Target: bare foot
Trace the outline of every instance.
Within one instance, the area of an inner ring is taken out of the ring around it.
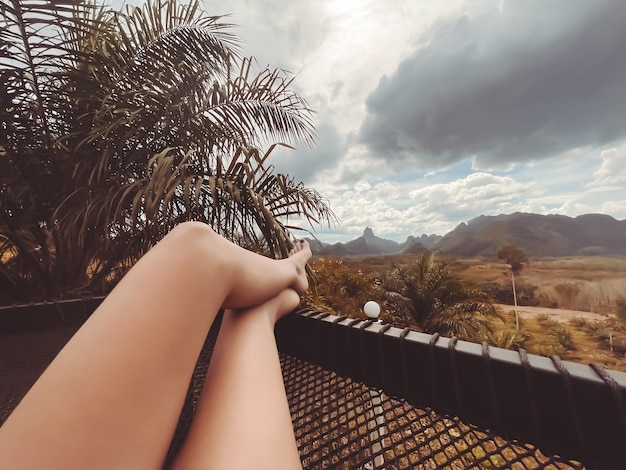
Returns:
[[[291,287],[300,295],[304,294],[307,290],[309,286],[306,271],[306,263],[311,258],[312,254],[309,244],[306,240],[295,242],[294,246],[290,252],[289,259],[293,260],[295,264],[297,272],[297,278],[295,282]]]

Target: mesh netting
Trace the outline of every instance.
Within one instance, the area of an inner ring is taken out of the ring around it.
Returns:
[[[545,455],[532,445],[506,440],[462,422],[457,418],[441,416],[428,408],[418,408],[347,378],[341,377],[335,373],[286,355],[281,355],[282,368],[297,440],[303,464],[306,469],[336,468],[341,469],[457,469],[480,468],[541,469],[576,469],[585,468],[579,463]]]
[[[389,397],[384,393],[296,358],[281,354],[281,364],[296,436],[304,467],[308,469],[336,468],[341,469],[463,469],[467,468],[556,469],[583,468],[582,464],[543,454],[532,445],[506,440],[454,418],[436,414],[432,409],[415,407],[405,401]],[[63,327],[48,330],[0,337],[0,425],[45,368],[78,327]],[[192,418],[201,390],[217,331],[217,324],[211,331],[197,365],[169,456],[173,457],[182,442]]]
[[[73,325],[53,328],[46,330],[40,330],[17,334],[5,335],[0,335],[0,427],[5,420],[63,346],[73,335],[79,327]]]

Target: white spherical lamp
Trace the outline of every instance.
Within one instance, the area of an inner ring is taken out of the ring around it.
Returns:
[[[380,315],[381,309],[379,305],[379,304],[374,301],[369,301],[364,304],[363,310],[367,317],[371,320],[372,320],[376,321]]]

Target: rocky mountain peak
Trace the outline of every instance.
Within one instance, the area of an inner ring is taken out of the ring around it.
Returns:
[[[561,215],[545,215],[526,213],[516,213],[491,216],[480,216],[465,223],[461,223],[451,232],[442,237],[437,235],[408,236],[405,242],[401,243],[377,237],[370,226],[364,229],[363,235],[352,241],[330,245],[317,243],[312,245],[315,254],[346,256],[378,255],[406,253],[420,253],[425,249],[435,250],[448,255],[464,257],[482,257],[493,258],[502,245],[512,243],[524,249],[528,256],[536,257],[547,256],[586,256],[591,255],[616,256],[626,256],[626,220],[617,220],[611,216],[600,214],[586,214],[573,218]]]

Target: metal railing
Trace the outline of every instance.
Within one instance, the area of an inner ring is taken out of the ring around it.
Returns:
[[[436,410],[438,414],[462,420],[515,441],[530,442],[542,450],[584,463],[587,467],[622,468],[624,464],[624,444],[626,440],[626,373],[562,361],[557,356],[549,358],[513,351],[391,327],[386,325],[307,311],[302,311],[281,320],[275,329],[280,352],[319,366],[415,406]]]

